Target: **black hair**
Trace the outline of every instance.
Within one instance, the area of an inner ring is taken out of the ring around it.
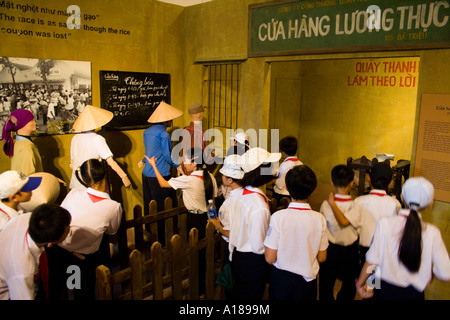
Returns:
[[[57,204],[42,204],[33,210],[30,218],[28,232],[33,241],[39,244],[45,244],[59,240],[63,235],[66,230],[67,226],[69,226],[71,222],[71,215],[67,210]]]
[[[272,163],[264,163],[260,165],[260,166],[249,172],[244,174],[243,178],[240,181],[240,185],[244,187],[246,186],[250,186],[258,188],[268,183],[277,178],[277,176],[276,175],[268,174],[262,174],[262,171],[266,169],[267,170],[271,170],[270,168],[272,167]]]
[[[379,162],[374,165],[371,169],[370,173],[369,174],[371,183],[374,188],[377,189],[388,191],[388,189],[389,185],[392,180],[393,173],[392,170],[389,165],[383,162]]]
[[[284,152],[289,156],[294,156],[297,152],[298,147],[298,143],[296,138],[292,136],[288,136],[283,138],[282,138],[279,143],[279,147],[280,151]]]
[[[285,178],[286,186],[289,193],[292,198],[296,200],[307,200],[314,191],[317,185],[317,179],[315,174],[311,168],[305,165],[298,165],[288,171]]]
[[[212,179],[210,174],[204,161],[205,159],[205,155],[202,149],[197,147],[195,147],[188,150],[186,157],[197,164],[197,166],[202,168],[203,172],[203,182],[205,193],[205,200],[207,205],[209,200],[213,200],[214,194],[214,187]]]
[[[79,182],[86,187],[90,187],[94,184],[103,180],[106,176],[106,172],[105,161],[101,159],[91,159],[87,160],[75,171],[75,175]]]
[[[416,208],[419,205],[410,203],[408,206],[416,205],[412,209],[411,207],[410,212],[405,224],[402,236],[400,242],[398,253],[398,257],[400,261],[409,271],[414,273],[418,272],[421,264],[422,244],[422,227],[420,219]]]
[[[341,164],[337,165],[332,169],[331,174],[331,178],[334,186],[341,188],[344,188],[348,186],[354,179],[354,171],[348,166]]]

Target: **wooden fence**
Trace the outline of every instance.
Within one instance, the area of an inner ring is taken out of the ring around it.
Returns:
[[[99,266],[96,271],[98,295],[98,299],[103,300],[119,299],[124,300],[133,300],[152,299],[156,300],[171,299],[179,300],[186,299],[192,300],[203,299],[224,299],[224,289],[220,286],[214,284],[219,272],[224,266],[224,255],[226,243],[220,235],[215,233],[214,226],[210,221],[206,226],[206,234],[203,239],[199,239],[199,230],[192,228],[187,235],[186,222],[187,210],[179,199],[179,206],[173,208],[171,199],[167,198],[165,202],[165,210],[161,212],[156,212],[156,202],[152,201],[149,205],[149,215],[143,216],[141,206],[134,207],[134,219],[123,221],[119,229],[115,240],[118,250],[116,261],[109,268],[104,265]],[[206,285],[204,295],[199,295],[198,281],[199,275],[198,261],[199,250],[206,250],[206,272],[205,279]],[[164,225],[166,246],[164,248],[158,240],[158,223],[162,221]],[[288,203],[284,198],[278,207],[274,198],[270,204],[272,212],[286,207]],[[134,241],[129,241],[127,235],[134,229]]]

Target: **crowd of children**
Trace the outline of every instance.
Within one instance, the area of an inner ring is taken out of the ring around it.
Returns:
[[[399,201],[388,195],[388,186],[392,179],[392,171],[389,165],[380,162],[370,169],[371,192],[353,199],[350,194],[354,179],[354,171],[346,165],[336,165],[331,172],[331,180],[334,190],[321,206],[319,212],[313,211],[308,202],[318,183],[314,171],[297,158],[297,138],[287,137],[280,140],[280,153],[271,153],[262,148],[250,148],[246,137],[235,136],[237,146],[230,149],[220,170],[220,182],[207,170],[205,152],[200,148],[192,148],[183,154],[183,174],[176,177],[167,177],[161,170],[159,158],[152,154],[144,156],[144,161],[151,169],[159,188],[181,190],[184,204],[188,210],[187,229],[197,228],[203,238],[206,225],[210,220],[227,243],[226,263],[223,272],[229,278],[226,287],[226,298],[232,300],[262,300],[268,284],[270,300],[334,300],[336,279],[343,281],[336,300],[354,300],[356,296],[366,299],[424,299],[423,293],[433,275],[444,281],[450,281],[450,260],[439,230],[430,224],[422,222],[420,212],[433,203],[434,187],[424,178],[409,178],[404,184],[402,192],[403,210]],[[71,150],[73,174],[72,183],[78,182],[60,205],[43,204],[29,213],[23,213],[19,203],[29,201],[32,192],[42,181],[14,170],[0,174],[0,299],[67,299],[67,266],[75,265],[81,268],[81,289],[74,290],[75,299],[95,299],[95,269],[102,259],[100,250],[103,234],[113,234],[118,230],[122,217],[122,205],[111,199],[106,174],[108,165],[120,176],[125,186],[131,185],[126,175],[113,159],[104,139],[97,138],[98,143],[90,143],[97,135],[93,130],[111,120],[111,116],[87,106],[83,111],[91,114],[88,122],[80,116],[75,125],[82,132],[74,137]],[[278,200],[287,196],[291,201],[287,208],[272,212],[265,190],[266,184],[273,184],[273,197]],[[220,187],[222,191],[218,219],[208,217],[208,202],[217,199]],[[205,254],[199,253],[199,293],[204,291]],[[377,284],[374,291],[369,277],[375,265],[379,268]],[[158,133],[153,139],[163,140]],[[89,153],[84,149],[88,146],[93,148]],[[276,167],[283,155],[284,161]]]

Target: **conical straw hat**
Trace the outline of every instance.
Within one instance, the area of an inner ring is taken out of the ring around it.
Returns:
[[[179,117],[183,115],[183,112],[172,106],[162,101],[158,106],[154,112],[152,114],[148,120],[149,123],[159,123],[168,121]]]
[[[93,130],[99,128],[103,126],[112,120],[113,116],[113,112],[97,107],[92,106],[88,104],[83,110],[77,119],[74,123],[73,128],[76,131],[88,131]]]

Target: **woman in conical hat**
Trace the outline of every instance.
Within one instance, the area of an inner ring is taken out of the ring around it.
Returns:
[[[150,158],[154,157],[157,158],[156,165],[162,176],[169,180],[171,175],[171,166],[176,168],[180,165],[174,161],[171,156],[172,143],[171,138],[165,127],[170,126],[173,119],[183,116],[183,112],[165,102],[161,102],[148,120],[152,125],[144,131],[143,138],[145,149],[145,155]],[[148,215],[148,205],[151,200],[157,201],[157,210],[160,211],[164,209],[164,200],[174,192],[170,189],[161,187],[158,182],[154,170],[145,157],[140,163],[140,167],[144,166],[142,174],[144,209],[144,213]],[[165,235],[162,231],[162,237]]]
[[[113,158],[113,154],[107,144],[105,138],[96,133],[95,130],[103,126],[112,120],[113,116],[113,113],[107,110],[89,105],[87,105],[74,123],[73,128],[76,132],[81,132],[73,137],[71,144],[71,161],[72,175],[70,183],[70,188],[86,188],[75,178],[75,172],[86,160],[94,158],[103,158],[108,164],[119,176],[122,180],[123,183],[127,188],[131,186],[131,183],[124,171],[120,167]]]

